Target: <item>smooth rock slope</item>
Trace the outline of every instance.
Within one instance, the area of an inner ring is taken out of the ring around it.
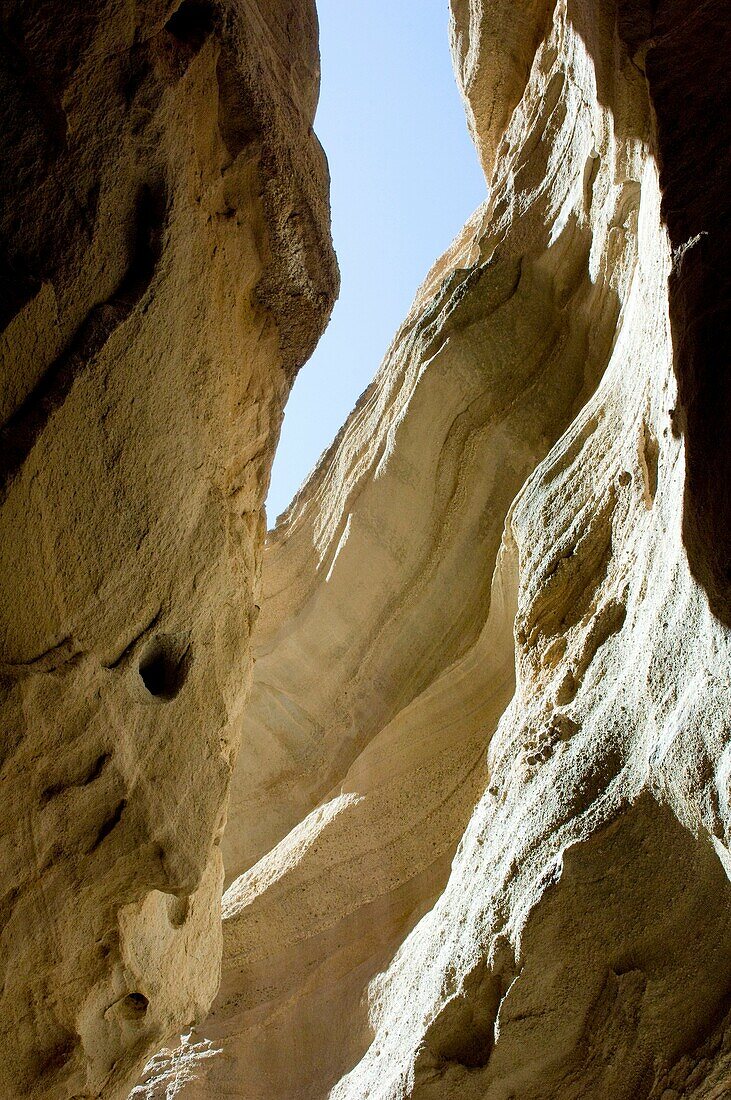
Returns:
[[[133,1097],[263,1100],[444,1100],[625,1100],[731,1096],[731,931],[728,445],[728,265],[728,140],[717,106],[729,99],[722,58],[730,23],[724,5],[624,0],[452,0],[454,62],[488,185],[488,199],[429,275],[373,384],[267,541],[253,683],[225,837],[224,959],[222,989],[205,1025],[153,1060]]]
[[[249,636],[255,619],[264,522],[262,505],[287,390],[324,326],[336,291],[337,271],[330,241],[326,160],[311,130],[319,79],[316,18],[311,0],[146,0],[142,3],[9,1],[2,6],[0,125],[2,132],[0,527],[0,694],[2,779],[0,881],[0,1095],[4,1098],[126,1097],[147,1057],[171,1034],[206,1015],[221,974],[221,836],[250,672]]]

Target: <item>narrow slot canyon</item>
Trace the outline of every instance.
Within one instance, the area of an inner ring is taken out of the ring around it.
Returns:
[[[0,858],[0,1099],[57,1100],[720,1100],[731,1095],[731,675],[728,436],[729,196],[728,74],[731,16],[722,0],[449,0],[449,45],[485,198],[423,280],[374,377],[290,505],[267,533],[265,503],[287,398],[325,331],[339,291],[327,156],[315,134],[320,66],[315,0],[7,0],[2,9],[0,652],[2,843]]]

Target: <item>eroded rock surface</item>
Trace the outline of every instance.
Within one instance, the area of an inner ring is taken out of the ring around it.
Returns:
[[[718,1098],[731,1094],[730,698],[727,548],[726,374],[717,369],[728,305],[726,276],[715,282],[710,263],[727,253],[727,141],[707,119],[728,90],[715,58],[730,24],[722,6],[535,0],[529,4],[452,0],[454,62],[489,187],[488,198],[428,277],[374,382],[266,545],[253,687],[225,837],[224,960],[222,990],[204,1027],[152,1062],[134,1097],[369,1100]]]
[[[0,879],[0,1096],[71,1098],[126,1096],[148,1055],[168,1036],[204,1016],[217,989],[220,969],[221,832],[249,677],[249,645],[264,532],[263,505],[285,394],[327,320],[338,278],[330,242],[326,163],[311,129],[320,75],[314,5],[308,0],[149,0],[143,4],[9,2],[2,7],[1,77],[2,181],[0,512],[0,677],[3,738]]]

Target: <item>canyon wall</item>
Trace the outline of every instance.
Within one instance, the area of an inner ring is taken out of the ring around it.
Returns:
[[[266,542],[262,506],[287,391],[326,323],[338,283],[329,230],[327,165],[312,130],[318,87],[317,23],[311,0],[90,1],[8,0],[2,8],[2,168],[0,542],[0,711],[3,721],[0,892],[0,1096],[92,1100],[332,1100],[717,1100],[731,1094],[731,473],[729,469],[727,64],[731,21],[722,0],[452,0],[452,54],[488,196],[426,279],[370,388]]]
[[[221,836],[250,674],[250,648],[265,527],[262,507],[286,395],[326,322],[338,284],[330,238],[327,165],[311,129],[320,81],[316,18],[311,0],[177,0],[58,2],[8,0],[2,7],[0,125],[2,133],[0,528],[0,710],[3,730],[0,881],[0,1095],[4,1098],[125,1097],[150,1054],[169,1036],[205,1015],[218,988],[221,951]]]
[[[452,54],[489,196],[429,275],[376,378],[266,543],[253,681],[223,847],[228,886],[223,905],[224,964],[221,989],[209,1019],[151,1062],[132,1097],[196,1100],[397,1100],[559,1100],[718,1099],[731,1093],[731,808],[728,453],[728,144],[717,106],[728,101],[728,13],[721,5],[631,0],[452,0]]]

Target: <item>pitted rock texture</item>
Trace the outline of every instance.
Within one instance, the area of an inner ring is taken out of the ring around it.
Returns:
[[[709,105],[729,91],[716,51],[730,27],[722,6],[573,0],[452,0],[454,63],[488,185],[488,198],[426,280],[375,381],[269,538],[264,557],[262,611],[254,641],[256,665],[225,837],[224,956],[222,988],[207,1023],[150,1063],[134,1099],[467,1100],[628,1100],[731,1096],[730,664],[726,455],[727,375],[717,368],[728,312],[727,277],[709,266],[728,253],[728,142]]]
[[[147,0],[142,4],[6,2],[2,9],[0,124],[2,132],[0,527],[0,672],[2,731],[2,854],[0,858],[0,1094],[4,1098],[126,1097],[146,1059],[167,1037],[205,1015],[218,986],[220,963],[221,834],[250,672],[249,646],[265,527],[262,507],[286,392],[326,322],[338,282],[330,240],[327,163],[311,130],[319,83],[316,16],[311,0]]]

